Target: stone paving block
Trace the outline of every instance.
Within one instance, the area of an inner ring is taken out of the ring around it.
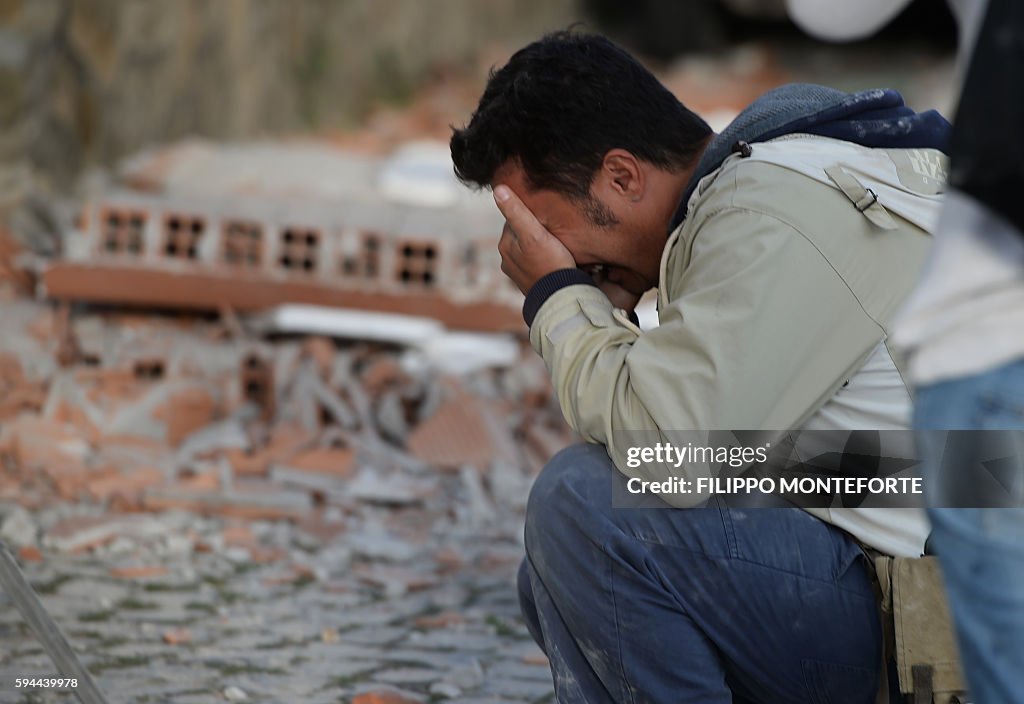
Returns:
[[[472,652],[490,652],[502,645],[500,639],[489,636],[464,632],[446,631],[432,631],[424,633],[414,633],[410,635],[408,645],[416,648],[454,650]]]
[[[338,633],[339,642],[363,645],[383,646],[402,641],[408,636],[409,632],[407,628],[386,626],[378,627],[359,628]]]
[[[109,542],[119,536],[126,535],[140,537],[156,536],[162,534],[165,528],[159,521],[147,516],[119,515],[104,515],[102,516],[79,516],[66,519],[52,526],[47,530],[43,539],[43,546],[64,552],[83,551]]]
[[[412,665],[418,665],[445,671],[466,665],[475,659],[472,655],[465,653],[429,650],[417,650],[405,648],[389,649],[380,657],[386,662],[395,664]]]
[[[483,693],[496,694],[503,697],[518,697],[530,701],[534,701],[551,695],[553,691],[553,686],[551,682],[545,682],[529,680],[507,679],[493,679],[489,678],[483,686]]]
[[[487,678],[528,680],[550,684],[552,680],[550,670],[546,667],[541,667],[513,661],[499,661],[487,668],[486,673]]]
[[[320,682],[324,685],[335,682],[361,678],[381,668],[381,663],[377,660],[360,661],[333,657],[307,656],[304,648],[301,661],[295,662],[290,666],[290,671],[303,679]]]
[[[442,673],[432,669],[424,668],[404,667],[398,668],[386,669],[373,673],[372,677],[374,681],[397,685],[426,685],[442,679]]]

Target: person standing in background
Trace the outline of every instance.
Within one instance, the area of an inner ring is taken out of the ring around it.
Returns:
[[[942,564],[966,676],[975,699],[981,704],[1024,702],[1024,197],[1024,146],[1019,133],[1024,123],[1024,3],[1013,0],[949,0],[961,28],[958,73],[964,77],[950,148],[951,166],[948,190],[932,252],[920,282],[895,323],[890,340],[907,355],[908,380],[916,389],[914,421],[925,474],[932,530],[930,545]],[[861,38],[889,20],[905,3],[890,4],[871,13],[858,3],[857,14],[846,19],[840,5],[852,10],[854,4],[788,0],[793,20],[811,34],[831,40]],[[981,495],[978,483],[967,479],[981,465],[998,474],[998,490]]]

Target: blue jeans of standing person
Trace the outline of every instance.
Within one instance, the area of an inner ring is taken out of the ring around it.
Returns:
[[[932,529],[930,545],[940,560],[957,629],[962,662],[974,700],[980,704],[1007,704],[1024,701],[1024,503],[1024,359],[1015,363],[974,376],[946,381],[918,389],[915,402],[915,428],[921,431],[949,429],[1012,430],[980,441],[968,434],[919,433]],[[956,481],[957,464],[972,459],[963,452],[964,446],[992,455],[992,443],[1001,444],[994,454],[1004,458],[1001,479],[1008,492],[1002,508],[949,508],[950,504],[971,505],[971,496],[948,496],[948,486]],[[957,453],[956,461],[950,461],[951,453]]]
[[[519,573],[520,603],[530,632],[549,657],[558,703],[626,702],[630,704],[759,702],[869,704],[875,701],[881,658],[881,630],[866,560],[856,542],[845,533],[799,509],[775,508],[733,509],[713,502],[702,508],[612,508],[613,483],[625,483],[601,445],[578,445],[562,451],[543,469],[532,490],[527,509],[525,558]]]

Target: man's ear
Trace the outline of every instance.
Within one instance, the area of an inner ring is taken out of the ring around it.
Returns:
[[[645,184],[645,173],[639,160],[629,151],[619,148],[608,150],[604,157],[601,171],[607,186],[613,193],[632,201],[639,201],[644,194]]]

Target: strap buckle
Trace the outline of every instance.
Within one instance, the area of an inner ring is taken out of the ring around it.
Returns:
[[[856,209],[860,212],[863,213],[878,201],[878,196],[872,189],[867,188],[864,196],[854,204]]]

